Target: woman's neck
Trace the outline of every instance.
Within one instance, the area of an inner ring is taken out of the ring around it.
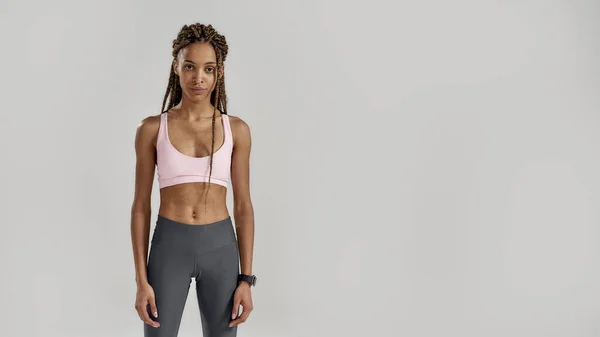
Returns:
[[[216,110],[213,105],[208,102],[204,102],[195,103],[187,102],[183,101],[174,107],[173,108],[177,110],[180,117],[188,119],[203,119],[212,118],[214,113],[216,118],[221,115],[220,111]]]

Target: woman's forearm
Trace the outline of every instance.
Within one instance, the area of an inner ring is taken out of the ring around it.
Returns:
[[[150,217],[151,215],[149,210],[143,211],[132,209],[131,216],[131,237],[135,269],[135,280],[137,285],[143,285],[148,283],[147,274],[147,265],[148,243],[150,223]]]
[[[235,207],[234,211],[235,223],[237,235],[240,259],[241,274],[252,275],[253,252],[254,240],[254,214],[252,204]]]

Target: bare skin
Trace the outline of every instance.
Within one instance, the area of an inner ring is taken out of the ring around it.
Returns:
[[[182,49],[173,63],[173,70],[178,74],[183,92],[182,101],[167,112],[169,138],[174,147],[183,154],[194,157],[210,156],[211,148],[213,106],[210,102],[210,96],[216,85],[216,53],[211,45],[204,43],[193,43]],[[147,278],[147,260],[151,215],[151,194],[155,173],[157,140],[160,121],[160,114],[143,118],[136,131],[135,142],[136,162],[134,199],[131,210],[131,234],[136,274],[137,291],[135,307],[141,320],[150,325],[156,327],[161,326],[149,317],[146,308],[148,304],[153,315],[158,318],[154,292]],[[249,161],[251,146],[251,136],[249,127],[241,118],[229,115],[233,137],[233,148],[231,170],[231,182],[234,200],[233,215],[237,233],[240,256],[241,273],[252,275],[252,262],[254,235],[254,215],[249,186]],[[161,216],[190,225],[203,225],[225,219],[229,216],[226,200],[227,188],[212,182],[206,194],[207,182],[195,182],[170,186],[160,189],[160,204],[158,212]],[[230,326],[236,326],[246,321],[253,308],[250,285],[240,281],[234,295],[234,307]],[[215,138],[214,153],[218,150],[225,140],[221,113],[217,109],[215,124]],[[201,94],[190,89],[199,87],[208,89]],[[240,305],[244,312],[238,316]],[[223,68],[217,76],[223,76]]]

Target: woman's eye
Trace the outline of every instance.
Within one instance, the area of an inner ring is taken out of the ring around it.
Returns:
[[[212,68],[207,68],[208,73],[209,72],[211,72],[215,69],[211,67]]]
[[[185,69],[190,69],[194,67],[191,65],[187,65],[186,64]],[[189,67],[191,68],[188,68]]]

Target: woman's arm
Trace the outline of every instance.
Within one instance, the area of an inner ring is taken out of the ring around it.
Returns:
[[[234,145],[232,157],[231,177],[234,200],[234,215],[240,255],[241,274],[252,275],[253,252],[254,240],[254,214],[253,207],[250,195],[249,178],[249,170],[251,146],[251,136],[249,127],[243,120],[238,117],[230,118],[232,131],[234,135]]]
[[[136,131],[135,140],[136,165],[135,172],[135,185],[134,198],[131,210],[131,237],[135,267],[135,279],[138,286],[148,285],[147,272],[147,263],[148,245],[151,211],[151,194],[155,171],[155,158],[156,154],[155,150],[154,141],[157,135],[159,125],[159,121],[155,115],[144,119],[139,125]]]

